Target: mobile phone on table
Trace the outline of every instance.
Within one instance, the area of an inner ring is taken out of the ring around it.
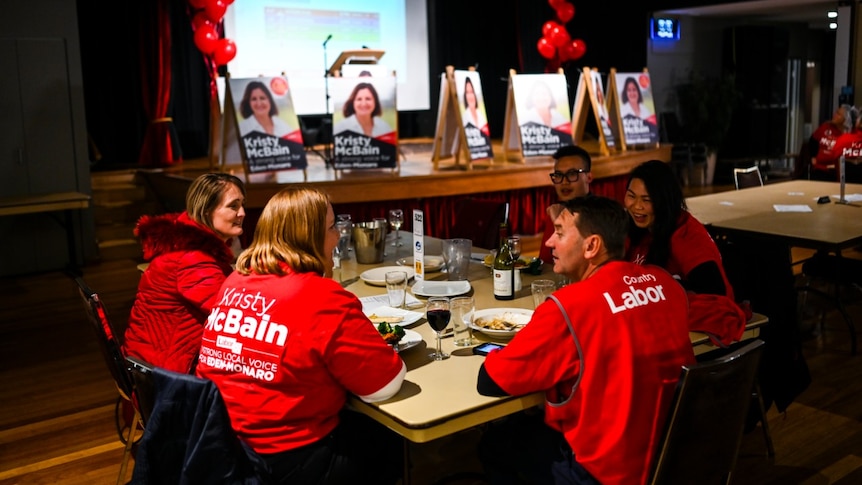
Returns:
[[[488,355],[492,351],[497,349],[501,349],[505,347],[505,345],[490,342],[486,342],[479,345],[473,348],[473,354],[478,355]]]

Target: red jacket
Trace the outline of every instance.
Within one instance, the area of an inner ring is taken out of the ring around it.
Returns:
[[[156,366],[177,372],[188,373],[199,350],[204,323],[214,303],[216,293],[230,272],[234,257],[229,246],[210,229],[191,220],[187,213],[141,217],[134,232],[141,242],[144,258],[151,263],[142,276],[125,335],[124,349],[127,354],[141,358]]]

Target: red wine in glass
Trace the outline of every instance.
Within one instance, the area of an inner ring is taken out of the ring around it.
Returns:
[[[437,339],[436,352],[431,354],[433,360],[443,360],[449,358],[449,354],[443,352],[441,346],[442,331],[447,327],[451,317],[449,299],[445,297],[430,297],[427,303],[426,312],[426,318],[430,326],[434,329],[437,334]]]

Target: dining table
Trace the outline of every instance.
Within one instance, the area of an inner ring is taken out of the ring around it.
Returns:
[[[442,348],[451,358],[436,362],[429,356],[436,348],[436,334],[423,318],[405,327],[421,334],[423,342],[419,345],[399,352],[407,367],[407,374],[401,389],[394,397],[382,402],[367,403],[354,396],[349,397],[349,406],[389,428],[411,442],[424,443],[487,423],[514,413],[544,404],[544,394],[539,392],[518,396],[493,397],[480,395],[476,390],[477,376],[485,357],[473,354],[471,347],[456,347],[453,338],[443,338]],[[529,284],[536,279],[548,279],[562,281],[554,272],[550,262],[544,262],[538,275],[521,270],[521,289],[517,291],[513,300],[503,301],[496,300],[493,295],[492,270],[481,260],[491,251],[474,247],[468,273],[469,291],[465,294],[474,298],[477,312],[484,309],[503,308],[533,310],[534,305]],[[383,262],[375,264],[358,264],[354,257],[340,264],[341,268],[335,270],[334,277],[340,280],[347,290],[362,298],[386,294],[386,288],[367,283],[361,276],[366,271],[388,266],[398,266],[398,262],[409,264],[412,260],[412,234],[403,232],[400,239],[405,242],[403,247],[394,247],[389,244],[394,238],[388,240]],[[689,332],[696,354],[715,349],[708,335],[700,332]],[[756,336],[759,327],[769,321],[766,316],[756,313],[748,323],[743,339]],[[425,255],[440,255],[441,239],[424,236]],[[490,342],[506,343],[511,339],[474,331],[475,343]],[[445,268],[441,271],[424,273],[424,281],[446,281],[448,277]],[[413,295],[414,306],[408,310],[424,312],[424,297]]]

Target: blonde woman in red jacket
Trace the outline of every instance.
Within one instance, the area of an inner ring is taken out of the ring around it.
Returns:
[[[235,257],[229,244],[243,233],[245,190],[243,182],[233,175],[221,173],[208,173],[197,178],[186,193],[186,212],[152,216],[142,216],[134,232],[142,244],[144,259],[150,263],[142,276],[125,335],[124,348],[126,354],[143,359],[156,366],[182,373],[192,373],[199,350],[203,326],[214,303],[215,295],[230,272]]]

